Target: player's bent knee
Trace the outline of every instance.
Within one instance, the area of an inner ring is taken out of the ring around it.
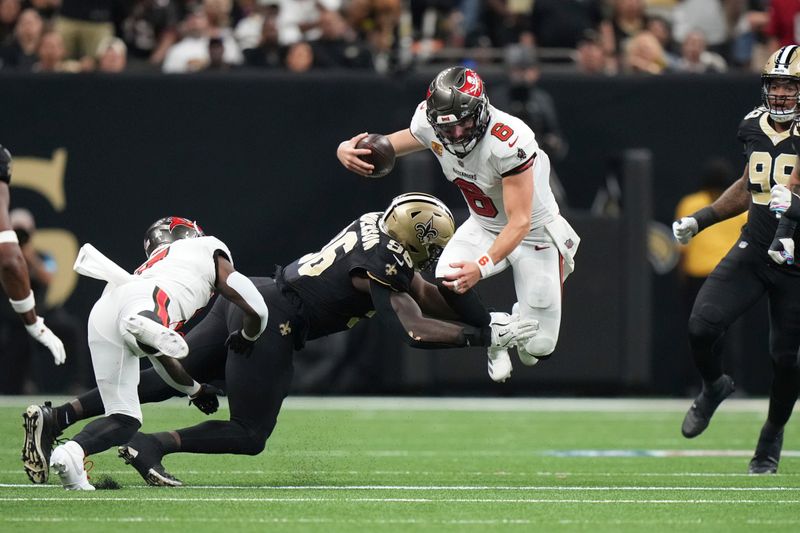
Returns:
[[[539,334],[526,342],[524,348],[527,353],[539,359],[545,358],[554,352],[556,345],[556,339],[547,336]]]
[[[718,310],[714,306],[706,305],[701,308],[698,312],[692,314],[689,320],[688,327],[690,342],[713,342],[724,333],[724,328],[721,323]]]
[[[544,309],[553,305],[553,292],[552,288],[555,281],[552,277],[545,275],[540,275],[531,283],[525,297],[526,303],[531,307],[537,309]]]

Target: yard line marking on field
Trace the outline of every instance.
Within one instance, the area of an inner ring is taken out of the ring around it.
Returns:
[[[343,502],[354,503],[420,503],[424,504],[453,503],[525,504],[551,504],[555,503],[570,504],[740,504],[777,504],[800,505],[800,499],[793,500],[789,499],[764,501],[763,499],[690,499],[686,500],[676,499],[605,499],[529,498],[407,498],[347,497],[343,498],[325,497],[252,497],[240,498],[227,496],[223,497],[195,497],[189,498],[167,497],[109,497],[93,495],[89,497],[79,496],[71,497],[32,497],[0,498],[0,502],[53,502],[57,501],[90,503],[99,501],[116,502],[227,502],[256,503],[339,503]]]
[[[525,492],[534,491],[538,492],[553,491],[603,492],[624,491],[668,491],[683,492],[692,491],[715,492],[795,492],[800,491],[800,487],[769,486],[765,487],[703,487],[681,486],[587,486],[583,485],[579,486],[531,486],[527,485],[515,486],[503,486],[481,485],[476,486],[462,485],[435,485],[431,486],[421,485],[277,485],[246,486],[235,485],[194,485],[171,488],[174,491],[209,490],[244,490],[311,491],[415,491],[419,492],[432,491],[521,491]],[[28,488],[37,487],[44,488],[51,487],[61,489],[61,485],[0,484],[0,488]]]

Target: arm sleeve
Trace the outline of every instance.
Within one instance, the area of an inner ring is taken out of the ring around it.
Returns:
[[[482,328],[430,319],[423,316],[419,308],[408,293],[398,293],[376,281],[370,280],[370,291],[377,318],[389,327],[394,337],[399,337],[407,344],[415,348],[428,349],[434,349],[473,346],[487,346],[491,337],[491,331],[488,326]]]

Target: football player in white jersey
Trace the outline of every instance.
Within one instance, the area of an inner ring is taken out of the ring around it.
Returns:
[[[268,311],[263,298],[250,280],[234,270],[231,254],[225,244],[215,237],[205,235],[196,223],[180,217],[165,217],[152,224],[145,234],[144,248],[148,258],[131,276],[88,244],[82,247],[74,267],[80,274],[108,281],[107,289],[93,307],[89,317],[88,338],[96,380],[106,415],[91,422],[71,440],[55,448],[49,458],[49,465],[58,473],[65,488],[76,490],[95,490],[88,482],[83,464],[84,457],[127,442],[141,426],[142,416],[137,390],[139,379],[139,357],[148,357],[163,380],[194,400],[213,393],[209,386],[196,383],[177,360],[188,355],[188,346],[178,331],[185,321],[206,305],[216,290],[246,313],[243,327],[229,335],[227,345],[236,352],[248,353],[267,325]],[[46,407],[31,405],[25,413],[26,439],[23,455],[26,470],[33,482],[46,482],[48,447],[40,444],[50,440],[41,434]]]
[[[435,154],[447,179],[459,187],[470,210],[470,218],[460,226],[440,257],[435,276],[456,295],[463,295],[482,279],[512,267],[518,302],[514,307],[521,317],[539,320],[539,334],[517,347],[520,360],[530,366],[554,352],[560,328],[562,284],[574,267],[574,257],[581,239],[561,215],[549,185],[550,165],[548,156],[540,149],[530,128],[519,119],[492,106],[487,97],[482,79],[473,69],[457,66],[445,69],[436,76],[429,87],[426,99],[418,105],[409,127],[387,135],[398,157],[428,148]],[[374,167],[358,157],[371,151],[355,148],[365,133],[342,142],[337,149],[337,157],[345,168],[363,176],[370,176]],[[506,350],[489,349],[489,374],[495,381],[504,381],[511,373],[511,364]]]

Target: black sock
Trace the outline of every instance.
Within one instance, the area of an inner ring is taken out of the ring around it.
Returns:
[[[55,417],[59,432],[73,424],[79,420],[74,407],[70,402],[54,408]]]
[[[177,431],[180,438],[180,451],[192,453],[207,453],[211,454],[226,453],[254,455],[260,453],[263,449],[268,435],[261,435],[248,430],[240,423],[233,421],[208,421],[195,426]]]
[[[138,420],[130,416],[119,414],[113,414],[93,421],[86,425],[82,431],[72,439],[82,447],[86,455],[102,452],[116,445],[126,444],[136,433],[142,425]]]
[[[180,446],[171,432],[162,432],[151,434],[149,436],[153,437],[158,444],[161,450],[163,455],[182,451]]]
[[[783,428],[788,421],[792,413],[793,408],[798,397],[798,386],[800,383],[800,368],[796,366],[786,367],[781,367],[777,366],[773,363],[774,376],[770,392],[770,397],[767,421],[775,428]]]

